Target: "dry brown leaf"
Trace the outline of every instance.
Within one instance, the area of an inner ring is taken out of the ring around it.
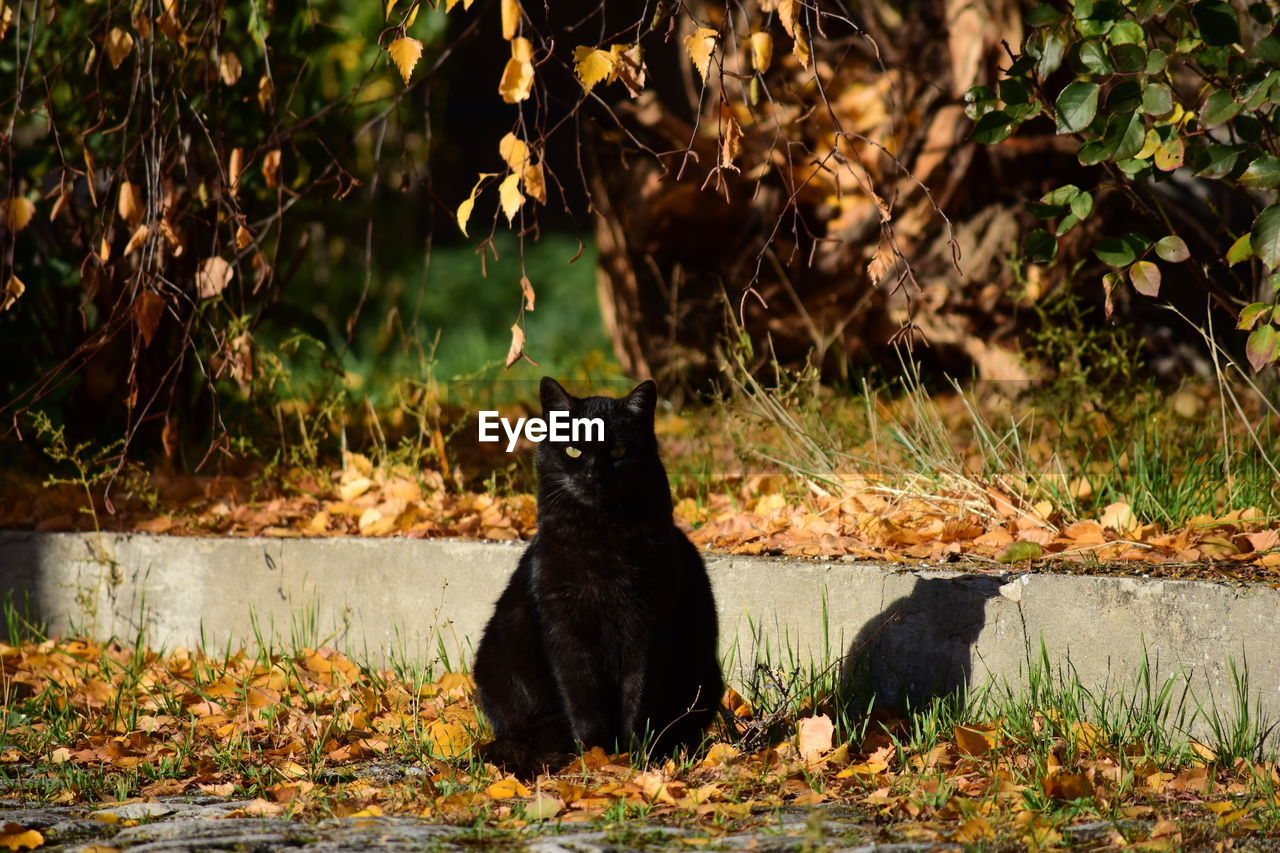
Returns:
[[[278,148],[269,151],[264,155],[262,165],[262,172],[265,184],[269,188],[276,188],[279,184],[279,174],[281,163],[281,152]]]
[[[24,283],[15,275],[11,275],[6,285],[4,290],[0,295],[0,311],[5,311],[12,307],[16,302],[25,292],[26,288]]]
[[[544,205],[548,199],[542,162],[528,164],[523,171],[522,177],[525,191],[528,196],[533,198]]]
[[[524,300],[525,310],[534,311],[536,296],[534,289],[531,282],[527,277],[522,275],[520,283]]]
[[[720,155],[719,166],[739,171],[735,161],[741,150],[741,143],[743,135],[740,125],[726,107],[722,113],[722,119],[719,151]]]
[[[123,256],[127,257],[144,244],[149,234],[149,229],[146,224],[139,224],[127,243],[123,252]]]
[[[229,52],[221,52],[219,56],[219,75],[224,84],[228,86],[232,86],[240,79],[243,70],[241,62],[236,54]]]
[[[508,352],[505,361],[505,367],[509,368],[518,360],[522,357],[524,350],[525,335],[518,323],[511,326],[511,340]]]
[[[221,293],[230,283],[234,275],[234,269],[224,258],[213,256],[203,260],[196,275],[197,292],[198,298],[205,299],[213,297]]]
[[[133,307],[134,318],[143,341],[143,347],[149,347],[152,342],[156,330],[163,316],[165,305],[165,298],[149,289],[143,289],[141,293],[136,300]]]
[[[268,112],[274,96],[274,85],[270,78],[264,73],[260,78],[257,93],[257,100],[263,112]]]
[[[797,725],[797,750],[806,761],[813,761],[832,748],[832,740],[834,733],[834,725],[829,717],[822,715],[818,715],[800,720]]]
[[[621,80],[632,98],[639,97],[644,88],[647,78],[647,72],[644,62],[642,45],[636,44],[631,46],[621,45],[615,45],[611,51],[615,58],[614,68],[612,78]]]

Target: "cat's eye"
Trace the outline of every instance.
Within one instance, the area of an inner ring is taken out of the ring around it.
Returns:
[[[626,451],[625,446],[621,445],[617,445],[610,450],[611,456],[615,459],[619,459],[626,455]]]
[[[575,447],[571,446],[567,446],[565,449],[565,453],[571,458],[578,458],[582,455],[582,451]]]

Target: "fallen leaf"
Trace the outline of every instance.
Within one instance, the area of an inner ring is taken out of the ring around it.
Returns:
[[[1016,541],[1006,546],[996,554],[995,558],[997,562],[1009,564],[1034,560],[1040,557],[1043,553],[1042,545],[1029,541]]]
[[[834,733],[834,726],[830,718],[824,715],[818,715],[800,720],[797,725],[797,750],[806,761],[812,761],[832,748],[832,740]]]
[[[993,724],[982,725],[954,726],[953,733],[957,747],[962,754],[970,756],[980,756],[985,755],[995,748],[998,735],[998,728]]]
[[[28,829],[16,823],[6,822],[0,828],[0,846],[6,847],[10,850],[34,849],[44,845],[44,836],[36,830]]]

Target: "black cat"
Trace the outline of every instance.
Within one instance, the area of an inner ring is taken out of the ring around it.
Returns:
[[[698,551],[673,522],[670,491],[654,431],[656,384],[646,380],[623,398],[573,397],[548,376],[539,389],[545,419],[553,411],[568,411],[572,418],[601,418],[604,424],[604,441],[572,443],[545,440],[538,445],[538,530],[496,605],[478,648],[474,669],[479,704],[493,726],[495,740],[481,748],[482,758],[527,777],[544,767],[557,770],[580,749],[599,746],[611,751],[631,749],[647,739],[655,755],[697,746],[720,703],[723,687],[717,656],[717,618],[710,583]]]

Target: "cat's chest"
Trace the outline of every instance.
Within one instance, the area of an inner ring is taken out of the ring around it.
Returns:
[[[571,539],[551,537],[539,542],[534,554],[534,581],[536,593],[542,597],[556,599],[561,603],[575,603],[582,608],[595,607],[611,608],[633,606],[669,593],[677,570],[678,556],[664,536],[638,536],[629,538],[602,536],[575,536]]]

